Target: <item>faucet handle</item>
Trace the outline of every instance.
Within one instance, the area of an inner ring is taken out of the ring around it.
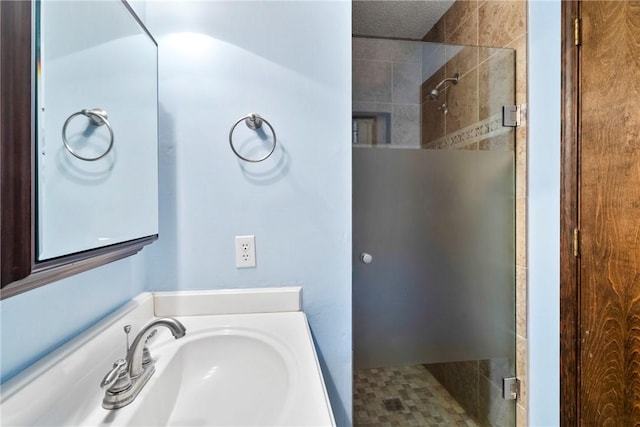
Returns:
[[[128,352],[129,348],[129,334],[131,330],[132,326],[133,325],[125,325],[124,328],[123,328],[126,335],[126,347],[125,352]]]
[[[101,389],[111,390],[119,381],[120,383],[117,388],[120,390],[130,387],[131,383],[128,373],[128,364],[125,359],[118,359],[114,364],[112,370],[108,372],[100,384]]]

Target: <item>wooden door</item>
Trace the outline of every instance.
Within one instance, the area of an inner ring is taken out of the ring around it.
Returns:
[[[575,351],[573,361],[562,356],[563,391],[568,380],[575,388],[575,418],[566,417],[566,408],[562,408],[564,425],[599,426],[640,426],[640,1],[582,1],[575,9],[580,19],[581,35],[577,54],[573,56],[576,65],[574,101],[578,102],[578,109],[568,116],[565,108],[565,120],[576,120],[575,161],[571,161],[576,170],[575,223],[580,232],[579,258],[571,264],[575,267],[575,306],[577,311],[572,317],[562,308],[563,323],[570,319],[575,325]],[[573,380],[566,374],[573,369],[567,363],[575,363]],[[563,292],[563,302],[570,300]]]

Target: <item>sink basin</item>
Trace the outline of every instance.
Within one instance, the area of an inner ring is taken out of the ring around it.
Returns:
[[[144,395],[136,409],[130,425],[161,425],[174,426],[197,425],[205,426],[222,425],[228,426],[271,425],[280,425],[284,423],[298,384],[298,367],[292,355],[277,339],[250,329],[224,328],[197,334],[189,334],[184,341],[174,341],[166,345],[154,348],[153,353],[156,358],[156,372],[152,381],[148,383]]]
[[[107,410],[100,406],[104,393],[99,387],[100,381],[116,359],[123,356],[124,342],[123,325],[132,324],[134,333],[151,320],[161,309],[154,305],[153,295],[139,296],[132,306],[122,310],[35,365],[19,376],[2,385],[1,425],[69,426],[335,426],[306,318],[301,311],[255,313],[209,314],[200,306],[192,316],[180,298],[169,306],[182,307],[171,315],[184,324],[188,333],[176,341],[166,328],[158,328],[158,334],[147,344],[155,363],[156,371],[132,403],[118,410]],[[196,299],[201,303],[203,299],[199,294]]]

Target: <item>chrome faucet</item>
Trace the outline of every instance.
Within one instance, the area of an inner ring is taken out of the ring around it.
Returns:
[[[111,371],[105,376],[100,385],[105,391],[105,396],[102,405],[105,409],[116,409],[126,406],[134,400],[155,371],[154,362],[146,345],[147,341],[157,332],[156,326],[165,326],[170,330],[175,339],[182,338],[186,332],[184,325],[175,318],[160,318],[151,322],[141,329],[134,339],[133,343],[128,347],[126,359],[120,359],[116,361]],[[131,327],[125,326],[125,333],[129,331]]]

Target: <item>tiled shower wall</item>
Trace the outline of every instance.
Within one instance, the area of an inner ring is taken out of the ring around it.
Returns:
[[[397,145],[418,147],[420,143],[420,94],[415,88],[419,88],[422,81],[422,51],[419,43],[408,43],[399,41],[379,39],[365,39],[353,38],[353,112],[374,112],[389,113],[391,120],[391,139],[385,142]]]
[[[425,36],[423,41],[474,46],[506,47],[515,49],[516,71],[515,75],[516,103],[525,107],[527,102],[527,85],[526,62],[527,55],[526,0],[504,1],[476,1],[456,0],[447,12]],[[527,278],[526,235],[527,172],[527,137],[526,119],[516,131],[515,153],[516,159],[516,333],[516,373],[521,382],[521,393],[517,405],[517,426],[527,426],[527,335],[526,324]],[[482,378],[487,378],[487,372],[482,361],[465,365],[434,368],[435,377],[444,378],[443,373],[451,378],[471,375],[479,383]],[[475,73],[480,73],[481,80],[483,62],[488,62],[485,68],[494,66],[490,63],[501,58],[487,58],[480,47],[476,66],[473,52],[464,53],[459,59],[457,69],[464,69],[469,76],[466,80],[472,82]],[[445,134],[446,128],[438,129],[442,134],[423,136],[422,140],[425,145]],[[458,387],[451,386],[450,393],[461,395],[468,394],[469,390],[464,390],[464,386]],[[465,118],[461,118],[456,126],[463,126],[468,123]],[[477,148],[473,146],[464,148],[477,149],[486,148],[487,141],[484,148],[480,142]],[[504,142],[492,141],[487,144],[496,144],[496,148]]]
[[[421,109],[422,147],[430,149],[452,149],[513,151],[514,129],[502,126],[502,105],[514,104],[515,76],[515,53],[513,49],[491,48],[473,46],[437,45],[438,47],[426,58],[435,58],[431,63],[445,63],[425,80],[421,87]],[[460,80],[456,83],[447,82],[441,87],[437,99],[430,99],[429,94],[440,82],[458,75]]]

